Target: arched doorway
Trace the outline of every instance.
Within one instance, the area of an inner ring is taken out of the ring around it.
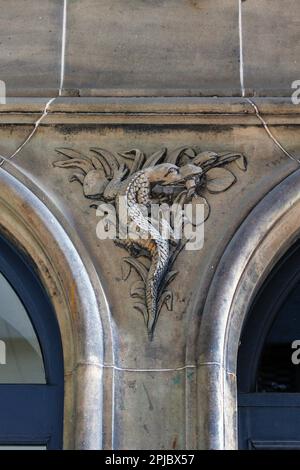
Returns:
[[[53,309],[46,293],[33,270],[29,261],[23,256],[6,240],[0,237],[0,338],[2,349],[0,357],[0,449],[17,449],[21,448],[38,449],[61,449],[63,444],[63,414],[64,382],[63,355],[59,327]]]
[[[237,374],[239,421],[239,448],[246,449],[300,449],[300,371],[298,353],[296,349],[300,347],[300,242],[292,246],[271,272],[255,299],[244,325],[239,349]]]
[[[237,231],[223,254],[210,287],[202,317],[199,334],[199,350],[198,361],[199,365],[198,380],[199,413],[198,417],[199,429],[199,448],[210,449],[238,449],[237,376],[237,360],[242,328],[248,313],[259,290],[279,261],[296,242],[300,235],[300,171],[296,171],[274,188],[251,212]]]

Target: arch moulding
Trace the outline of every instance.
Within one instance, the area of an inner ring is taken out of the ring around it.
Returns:
[[[102,390],[103,338],[99,304],[87,269],[74,245],[58,221],[50,211],[30,190],[14,177],[3,170],[0,174],[0,231],[30,258],[52,302],[59,323],[64,355],[65,391],[64,410],[64,449],[100,449],[102,445]]]
[[[198,358],[199,369],[198,376],[198,403],[199,447],[207,449],[236,449],[238,445],[237,412],[236,368],[238,349],[242,327],[250,306],[260,286],[273,267],[300,235],[300,171],[298,170],[286,178],[261,200],[244,221],[228,245],[220,261],[209,290],[200,327]]]

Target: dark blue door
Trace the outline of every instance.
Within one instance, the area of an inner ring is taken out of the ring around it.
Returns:
[[[0,237],[0,449],[7,448],[37,448],[58,449],[62,448],[63,414],[63,355],[59,329],[53,309],[36,273],[28,260],[22,255],[7,241]]]
[[[289,251],[281,262],[276,266],[259,293],[252,307],[242,333],[238,362],[239,446],[243,449],[300,449],[300,366],[295,359],[295,341],[299,341],[300,347],[300,246],[298,243]]]

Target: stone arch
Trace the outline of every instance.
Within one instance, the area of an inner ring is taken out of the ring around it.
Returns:
[[[199,447],[209,449],[237,449],[237,408],[236,369],[238,349],[242,327],[248,311],[256,293],[273,267],[300,235],[300,171],[296,171],[285,179],[261,200],[244,221],[228,245],[221,259],[209,289],[200,326],[199,339],[198,405],[199,439]]]
[[[0,231],[30,258],[53,304],[59,324],[63,347],[65,379],[64,438],[64,449],[98,449],[102,447],[102,406],[103,336],[101,320],[101,309],[97,300],[91,274],[88,270],[76,248],[63,228],[51,212],[30,190],[14,177],[5,171],[0,171]]]

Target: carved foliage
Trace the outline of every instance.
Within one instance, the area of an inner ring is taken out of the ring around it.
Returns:
[[[152,170],[152,181],[155,171],[169,164],[176,166],[181,174],[177,184],[168,185],[159,181],[151,186],[149,198],[154,202],[173,204],[175,202],[181,207],[188,202],[194,204],[204,204],[205,210],[205,221],[209,217],[210,211],[208,196],[226,191],[237,182],[236,171],[247,171],[247,161],[243,154],[232,152],[215,152],[209,151],[199,152],[194,148],[187,146],[183,146],[172,151],[162,148],[147,157],[140,149],[133,149],[120,153],[114,153],[102,148],[91,148],[88,155],[69,148],[59,148],[55,150],[66,159],[55,162],[54,166],[62,168],[70,168],[75,170],[71,176],[69,181],[77,181],[82,184],[84,196],[90,199],[107,202],[114,204],[120,192],[129,187],[135,174],[142,172],[148,176]],[[148,330],[149,338],[152,339],[158,317],[163,305],[169,310],[173,310],[173,296],[169,286],[179,272],[172,270],[174,262],[184,246],[186,240],[179,240],[175,243],[170,243],[163,278],[156,278],[158,293],[153,306],[149,304],[150,283],[154,281],[150,277],[150,268],[154,262],[150,253],[146,253],[141,244],[129,241],[125,247],[131,256],[125,257],[122,262],[122,276],[124,281],[128,280],[133,269],[138,275],[138,280],[134,281],[130,288],[130,295],[136,302],[134,306],[143,316]]]

